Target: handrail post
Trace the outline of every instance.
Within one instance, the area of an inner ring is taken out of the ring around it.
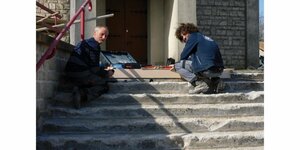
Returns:
[[[84,22],[85,18],[85,10],[83,9],[81,13],[80,29],[81,39],[82,40],[84,40],[85,30],[84,32],[85,28],[85,20]]]

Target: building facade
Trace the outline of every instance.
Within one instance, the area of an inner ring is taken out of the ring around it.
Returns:
[[[258,0],[108,0],[92,0],[93,9],[90,13],[86,7],[86,19],[107,14],[113,13],[114,17],[86,22],[85,37],[92,37],[93,29],[96,25],[107,25],[110,31],[108,41],[102,45],[102,49],[114,51],[127,51],[135,57],[140,62],[144,64],[161,65],[165,65],[167,58],[173,57],[177,61],[185,44],[179,42],[175,36],[175,31],[179,23],[188,22],[196,24],[203,33],[212,38],[219,44],[221,52],[223,56],[225,67],[230,68],[242,69],[251,66],[256,68],[259,64],[259,50],[258,46],[259,42],[258,13]],[[83,2],[82,0],[37,0],[55,10],[60,10],[67,19],[73,16]],[[70,30],[70,43],[73,45],[80,41],[80,28],[79,24],[74,24]]]

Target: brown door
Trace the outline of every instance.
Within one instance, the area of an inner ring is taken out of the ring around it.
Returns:
[[[107,25],[109,29],[109,36],[107,40],[107,50],[112,51],[126,51],[130,53],[139,63],[143,64],[147,64],[147,0],[106,0],[106,7],[107,13],[114,13],[114,17],[107,19]]]

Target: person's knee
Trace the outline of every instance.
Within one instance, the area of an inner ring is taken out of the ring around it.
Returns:
[[[174,64],[175,70],[179,70],[182,69],[182,64],[183,63],[179,62]]]

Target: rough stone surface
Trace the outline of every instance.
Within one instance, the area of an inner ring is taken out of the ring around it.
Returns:
[[[37,144],[37,149],[73,149],[75,148],[80,150],[83,149],[99,149],[108,150],[112,149],[121,150],[149,149],[180,149],[189,148],[193,149],[202,148],[226,148],[229,144],[231,148],[236,147],[250,147],[263,146],[264,140],[263,136],[263,132],[257,131],[252,131],[248,132],[226,132],[204,133],[195,133],[185,134],[179,133],[166,135],[164,134],[147,135],[143,134],[136,134],[133,136],[129,134],[117,134],[113,135],[107,134],[90,134],[64,135],[60,134],[56,135],[42,136],[38,139],[41,141]]]
[[[262,89],[257,89],[248,84],[251,81],[263,83],[263,76],[258,76],[252,79],[252,75],[256,73],[240,72],[238,76],[229,80],[225,81],[225,85],[229,87],[226,92],[218,94],[207,95],[201,94],[191,95],[193,94],[180,93],[187,86],[187,82],[127,82],[111,83],[111,87],[118,87],[110,92],[103,95],[79,109],[74,109],[71,105],[71,93],[67,91],[58,93],[52,99],[51,105],[46,108],[50,111],[45,116],[44,120],[41,120],[42,128],[38,133],[37,140],[37,150],[52,149],[75,149],[82,150],[86,149],[121,150],[137,150],[141,149],[150,150],[164,149],[189,150],[207,149],[214,150],[222,149],[227,150],[262,150],[264,145],[264,93]],[[175,94],[171,91],[178,91],[179,93]],[[246,86],[248,91],[240,91],[245,89]],[[135,91],[142,91],[145,93],[140,93]]]
[[[52,132],[70,132],[75,131],[106,134],[114,133],[115,134],[121,134],[146,133],[150,134],[154,132],[157,133],[175,133],[208,132],[213,132],[236,131],[246,131],[263,130],[264,124],[262,116],[241,117],[219,118],[209,118],[201,117],[203,118],[181,117],[176,119],[175,121],[172,117],[167,116],[163,117],[139,119],[106,119],[103,118],[99,119],[82,119],[78,120],[77,118],[59,118],[46,120],[44,124],[44,129],[51,133]]]
[[[55,93],[60,81],[63,74],[64,67],[66,63],[73,46],[63,42],[60,42],[57,47],[56,53],[55,53],[54,57],[45,61],[45,62],[36,73],[36,88],[37,110],[37,120],[42,119],[40,114],[44,113],[48,111],[47,108],[47,100],[51,99],[55,94]],[[36,38],[36,63],[40,60],[42,56],[49,47],[50,44],[54,39],[45,35],[41,33],[37,33]],[[41,125],[37,123],[37,129],[39,130]],[[39,122],[41,121],[36,121]]]
[[[254,32],[250,33],[247,33],[250,28],[253,32],[256,26],[258,30],[258,25],[254,23],[256,23],[255,13],[245,13],[248,12],[259,12],[255,4],[259,2],[251,1],[251,5],[247,5],[248,1],[244,0],[197,0],[197,24],[199,27],[200,31],[216,40],[219,45],[226,67],[242,68],[246,68],[249,63],[256,64],[252,62],[256,60],[258,65],[258,47],[255,43],[256,41],[258,45],[258,33]],[[250,41],[253,45],[246,45]],[[257,52],[257,58],[253,57]],[[249,59],[247,54],[252,57]],[[248,18],[252,18],[249,22]],[[251,25],[252,27],[248,26]],[[257,20],[258,23],[258,17]]]
[[[187,82],[117,82],[119,83],[114,83],[110,84],[110,93],[130,93],[139,94],[145,93],[166,94],[181,94],[188,93],[189,88]],[[246,90],[250,91],[252,90],[256,91],[263,90],[264,88],[264,82],[262,81],[255,81],[249,80],[251,81],[227,81],[221,82],[220,86],[220,90],[224,92],[233,92],[239,90]]]

